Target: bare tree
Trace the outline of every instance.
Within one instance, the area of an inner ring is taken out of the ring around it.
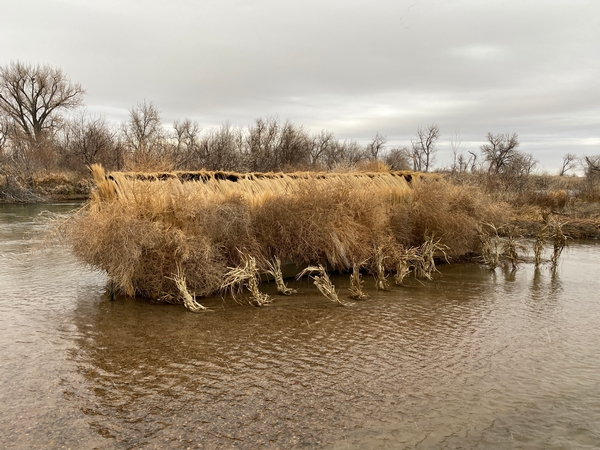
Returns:
[[[275,156],[280,126],[276,118],[272,117],[267,119],[261,118],[256,119],[253,125],[248,128],[247,144],[246,148],[247,152],[246,158],[251,171],[266,171],[273,170],[275,166]]]
[[[588,156],[584,156],[581,161],[586,177],[583,186],[583,194],[588,198],[597,200],[600,199],[600,155],[592,155]]]
[[[468,170],[469,170],[474,173],[478,170],[478,166],[477,159],[478,156],[476,152],[468,150],[468,152],[470,156],[468,159],[467,166],[468,164]]]
[[[530,175],[539,162],[537,159],[535,159],[532,153],[517,152],[517,153],[511,165],[511,171],[516,175]]]
[[[277,155],[276,159],[278,163],[277,169],[285,169],[307,167],[310,163],[310,145],[312,140],[302,125],[295,125],[286,119],[281,129],[281,133],[277,150]]]
[[[336,165],[338,166],[350,168],[354,167],[360,162],[368,158],[365,148],[357,142],[353,140],[345,140],[338,143],[337,160]]]
[[[519,154],[517,150],[519,145],[518,136],[515,132],[511,135],[507,133],[503,134],[495,134],[488,133],[487,138],[489,142],[481,146],[483,157],[488,165],[488,172],[496,174],[510,171]]]
[[[188,117],[182,121],[176,120],[173,125],[175,136],[175,155],[177,168],[199,169],[203,167],[205,163],[203,156],[200,151],[200,145],[199,138],[201,130],[197,122],[192,122]]]
[[[116,165],[114,160],[115,134],[110,128],[104,116],[88,116],[85,111],[82,111],[68,122],[66,127],[63,145],[65,157],[73,156],[82,164],[89,168],[93,163],[100,163],[106,166],[111,167]]]
[[[367,144],[366,151],[367,149],[367,154],[370,159],[378,159],[380,152],[384,149],[387,142],[387,137],[382,135],[378,131],[375,136],[374,136],[369,144]]]
[[[594,155],[590,156],[585,156],[583,159],[585,173],[587,177],[596,177],[600,176],[600,155]]]
[[[313,135],[310,144],[309,159],[310,157],[310,164],[314,169],[320,166],[324,166],[327,169],[331,169],[336,161],[336,157],[337,141],[333,132],[322,130],[319,134]]]
[[[569,171],[573,169],[577,166],[577,163],[578,159],[576,155],[569,153],[568,153],[564,155],[561,168],[559,172],[559,176],[564,176]]]
[[[149,170],[149,169],[172,165],[172,161],[168,161],[166,141],[166,134],[161,121],[160,113],[154,104],[145,100],[143,103],[139,103],[129,111],[130,115],[129,120],[121,125],[121,134],[124,146],[131,159],[130,163],[132,167],[141,170]]]
[[[221,126],[211,130],[200,139],[199,145],[200,153],[203,159],[203,167],[210,170],[244,170],[241,150],[244,138],[241,129],[233,127],[228,121]]]
[[[464,147],[458,131],[450,141],[453,157],[450,169],[453,174],[466,172],[470,170],[473,171],[476,163],[476,154],[472,152],[468,152],[469,156],[465,155]]]
[[[0,156],[5,153],[5,147],[7,143],[9,135],[11,123],[8,117],[0,113]]]
[[[276,117],[271,117],[266,119],[260,118],[255,121],[254,125],[249,127],[244,150],[249,169],[253,171],[270,171],[310,166],[311,162],[311,152],[314,141],[302,126],[295,125],[288,120],[280,123]]]
[[[401,148],[394,148],[390,150],[385,157],[384,162],[393,170],[408,170],[410,167],[410,156],[411,152],[406,146]]]
[[[74,108],[82,104],[84,91],[78,83],[72,83],[61,70],[47,65],[32,65],[19,62],[0,67],[0,108],[21,130],[30,141],[39,145],[44,139],[47,132],[55,130],[60,123],[62,111]]]
[[[434,163],[436,154],[436,142],[439,137],[440,133],[439,127],[435,124],[432,124],[426,127],[419,126],[415,140],[411,140],[412,148],[413,169],[417,171],[423,171],[428,172]]]

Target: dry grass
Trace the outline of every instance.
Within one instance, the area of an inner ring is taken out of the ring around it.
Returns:
[[[422,257],[420,254],[419,249],[412,247],[414,248],[402,249],[400,252],[396,260],[396,265],[394,277],[396,285],[402,285],[405,278],[414,270],[415,265],[420,264]]]
[[[72,183],[74,180],[74,175],[62,172],[43,172],[41,173],[37,173],[33,175],[33,182],[35,186],[52,186],[68,184]]]
[[[373,258],[373,264],[374,268],[373,273],[375,279],[375,283],[376,289],[381,290],[389,290],[390,286],[387,278],[384,264],[385,262],[386,256],[385,256],[381,246],[375,244]]]
[[[267,268],[266,273],[273,277],[276,283],[277,291],[282,295],[288,296],[298,292],[296,291],[298,290],[290,288],[285,284],[281,268],[281,262],[279,258],[275,258],[274,261],[267,261],[266,264]]]
[[[510,207],[503,203],[494,202],[479,190],[470,186],[460,186],[454,185],[442,179],[428,179],[416,180],[413,184],[414,190],[412,195],[405,198],[393,207],[391,222],[394,233],[405,248],[418,247],[430,236],[434,235],[441,245],[447,246],[447,253],[449,257],[463,255],[473,250],[477,245],[477,223],[486,222],[501,225],[509,220],[508,214]]]
[[[551,265],[553,269],[556,269],[559,260],[563,250],[567,243],[568,236],[565,235],[563,231],[563,226],[567,223],[559,222],[558,220],[554,220],[549,222],[548,226],[549,230],[549,234],[552,239],[553,243],[553,253],[551,257]]]
[[[431,276],[435,267],[433,257],[458,256],[478,248],[477,225],[484,219],[499,225],[506,221],[508,209],[469,187],[455,186],[439,177],[397,172],[242,174],[220,172],[116,173],[107,175],[97,165],[92,169],[97,187],[88,206],[69,223],[69,239],[75,255],[89,265],[105,270],[117,289],[122,293],[165,300],[183,295],[172,274],[176,273],[185,281],[186,289],[200,297],[214,294],[222,289],[224,276],[249,265],[248,258],[255,258],[254,266],[269,269],[267,261],[275,262],[270,268],[277,281],[277,261],[346,270],[353,269],[353,261],[372,261],[367,267],[383,281],[388,274],[400,272],[399,283],[415,267],[419,276]],[[283,293],[288,289],[280,279],[278,286]],[[263,304],[264,300],[255,295],[254,303]],[[422,247],[428,241],[433,253]],[[418,254],[409,249],[420,248]]]
[[[312,278],[315,285],[322,294],[328,299],[340,306],[347,306],[339,298],[338,294],[326,270],[320,263],[318,266],[309,266],[299,273],[296,278],[299,279],[306,275]]]
[[[542,216],[542,223],[537,233],[536,234],[533,249],[535,257],[535,266],[539,267],[542,261],[542,254],[545,246],[549,240],[552,240],[553,246],[553,252],[550,259],[551,265],[554,270],[557,267],[560,256],[567,242],[568,237],[564,233],[563,228],[568,222],[561,222],[555,217],[546,214]]]
[[[350,281],[351,281],[349,290],[351,298],[357,300],[365,300],[369,297],[363,290],[363,283],[362,276],[360,272],[360,266],[354,263],[352,273],[350,277]]]
[[[534,259],[536,268],[539,267],[542,261],[542,254],[548,238],[549,236],[549,231],[547,223],[543,223],[536,234],[534,244],[533,243]]]
[[[519,241],[522,237],[521,230],[517,227],[513,225],[504,226],[505,239],[503,243],[501,255],[504,259],[506,261],[511,264],[513,270],[516,269],[520,260],[519,252],[525,252],[528,248]]]
[[[178,273],[172,276],[172,278],[176,285],[180,293],[181,299],[186,307],[190,310],[194,312],[206,311],[208,309],[196,301],[196,296],[188,291],[185,277],[181,273],[180,269],[178,267]]]
[[[224,278],[221,288],[224,291],[230,291],[234,298],[246,287],[251,294],[250,303],[256,306],[263,306],[272,302],[269,296],[259,291],[260,277],[260,273],[257,266],[255,258],[240,251],[240,256],[241,264],[236,267],[230,267]]]
[[[498,266],[500,258],[499,242],[500,240],[497,227],[491,223],[482,223],[477,226],[481,257],[483,261],[491,270],[495,270]]]
[[[435,262],[435,257],[438,256],[438,257],[442,256],[447,262],[447,256],[446,252],[448,249],[448,245],[442,244],[440,239],[435,239],[433,235],[426,239],[418,249],[417,253],[419,257],[415,260],[414,265],[415,276],[418,278],[423,278],[432,280],[434,274],[437,270]]]

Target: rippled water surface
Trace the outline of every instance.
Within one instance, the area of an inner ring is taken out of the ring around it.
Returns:
[[[121,298],[111,302],[105,293],[105,276],[82,268],[63,247],[40,248],[44,225],[36,217],[43,208],[65,213],[76,205],[34,206],[0,206],[0,443],[6,448],[136,448],[498,448],[600,448],[600,246],[594,243],[574,243],[567,249],[557,272],[524,264],[514,273],[498,269],[495,273],[472,265],[444,266],[434,282],[409,281],[408,286],[377,293],[366,281],[371,298],[344,309],[320,297],[306,280],[294,284],[302,293],[290,298],[277,297],[272,307],[255,308],[213,298],[204,302],[212,311],[195,315],[182,307]],[[333,279],[344,296],[348,276]]]

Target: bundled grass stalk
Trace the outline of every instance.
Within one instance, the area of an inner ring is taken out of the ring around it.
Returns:
[[[277,291],[282,295],[288,296],[298,292],[296,289],[290,288],[284,282],[281,268],[281,264],[280,260],[277,256],[273,261],[266,261],[267,268],[266,272],[274,278],[277,287]]]
[[[330,278],[322,264],[317,265],[319,266],[309,266],[297,275],[296,279],[299,279],[308,274],[308,276],[313,278],[313,282],[319,290],[325,297],[341,306],[348,306],[340,300],[336,291],[335,287],[332,283]]]
[[[178,265],[177,269],[177,273],[173,275],[170,279],[174,281],[179,291],[182,300],[186,308],[193,312],[197,312],[209,310],[207,308],[196,301],[195,293],[190,293],[188,290],[186,280],[182,273],[181,269]]]
[[[543,250],[549,236],[549,227],[547,221],[545,220],[543,225],[541,226],[536,235],[536,238],[534,242],[533,247],[535,263],[535,267],[538,268],[542,261],[542,256]]]
[[[385,274],[385,270],[384,261],[386,257],[384,255],[381,246],[375,244],[373,259],[374,257],[375,272],[374,276],[375,280],[376,289],[381,290],[389,290],[390,286]]]
[[[351,284],[349,289],[351,298],[357,300],[367,300],[368,296],[363,290],[363,283],[362,276],[360,273],[360,266],[354,262],[352,273],[350,277]]]
[[[272,302],[269,296],[259,291],[260,277],[255,258],[240,251],[241,264],[237,267],[233,268],[230,267],[224,278],[221,288],[224,291],[229,290],[233,298],[236,299],[236,294],[240,294],[245,286],[251,294],[250,303],[256,306],[263,306]]]
[[[441,253],[447,261],[447,256],[446,251],[448,247],[440,243],[440,240],[435,240],[433,235],[427,238],[419,248],[418,251],[420,258],[415,261],[415,276],[418,278],[425,278],[429,280],[433,280],[433,274],[438,271],[435,264],[435,255]]]
[[[552,269],[556,269],[560,257],[565,246],[566,246],[568,237],[564,233],[562,229],[565,224],[558,221],[559,220],[555,220],[550,224],[549,231],[553,241],[553,253],[551,257],[551,265]]]
[[[404,280],[411,272],[414,268],[415,262],[423,259],[419,253],[417,248],[412,247],[406,250],[403,249],[398,257],[396,264],[396,273],[394,274],[395,284],[398,285],[402,285]]]
[[[528,249],[517,240],[521,237],[519,228],[511,225],[505,228],[506,230],[506,239],[502,246],[502,251],[501,255],[511,264],[513,271],[518,267],[519,259],[518,251],[525,251]]]
[[[481,252],[481,256],[484,262],[491,270],[495,270],[498,266],[500,257],[499,246],[499,239],[498,230],[494,224],[490,223],[477,224],[478,237],[480,242]]]

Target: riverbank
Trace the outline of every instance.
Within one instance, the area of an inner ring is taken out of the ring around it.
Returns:
[[[0,176],[0,203],[13,204],[52,203],[70,201],[84,201],[89,199],[93,184],[92,176],[69,172],[61,172],[57,173],[39,173],[29,177],[9,175]]]
[[[539,229],[544,216],[553,215],[562,223],[565,234],[574,239],[600,239],[600,201],[589,195],[590,187],[584,178],[541,175],[532,175],[520,182],[520,186],[529,185],[530,189],[522,189],[518,197],[509,190],[489,185],[489,180],[482,181],[481,176],[464,174],[455,177],[444,173],[443,176],[452,183],[461,185],[466,184],[483,191],[491,191],[496,201],[503,201],[510,208],[511,222],[521,230],[523,236],[534,237]],[[70,172],[61,172],[47,173],[34,174],[27,183],[23,177],[7,176],[0,176],[0,204],[45,204],[76,201],[83,202],[89,200],[95,185],[92,175]]]
[[[527,205],[514,209],[511,222],[522,231],[522,235],[528,237],[535,237],[543,222],[543,217],[548,216],[554,217],[558,222],[562,224],[562,229],[566,236],[572,239],[600,239],[600,202],[596,201],[587,201],[579,199],[574,199],[562,208],[558,209],[550,209],[537,206]]]

